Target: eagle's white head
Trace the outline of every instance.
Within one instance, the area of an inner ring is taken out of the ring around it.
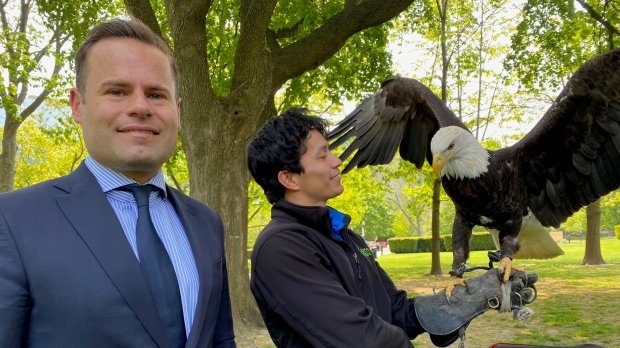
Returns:
[[[440,128],[433,137],[431,143],[431,150],[433,154],[433,162],[432,166],[436,176],[461,179],[466,178],[473,179],[488,171],[489,159],[489,154],[487,150],[481,146],[477,140],[471,133],[464,129],[456,126],[450,126],[448,127]]]

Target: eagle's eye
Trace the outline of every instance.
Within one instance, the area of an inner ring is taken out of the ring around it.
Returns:
[[[451,150],[454,148],[454,143],[451,143],[448,147],[448,148],[446,149]]]

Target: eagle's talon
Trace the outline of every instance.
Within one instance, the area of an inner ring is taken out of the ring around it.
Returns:
[[[498,269],[499,271],[503,276],[502,280],[504,283],[508,281],[510,277],[512,270],[519,271],[523,271],[525,270],[521,267],[513,264],[512,260],[508,257],[506,256],[501,259],[498,265]]]
[[[446,289],[446,294],[449,298],[452,294],[452,292],[455,286],[462,286],[467,287],[467,285],[463,278],[457,277],[452,276],[448,282],[445,287]]]

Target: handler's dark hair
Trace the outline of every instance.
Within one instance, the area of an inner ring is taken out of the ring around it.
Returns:
[[[155,47],[165,54],[169,61],[174,80],[175,94],[175,98],[179,99],[178,82],[178,70],[174,56],[172,51],[166,42],[141,21],[135,18],[125,19],[116,18],[109,21],[98,24],[91,29],[78,49],[75,59],[76,87],[83,96],[85,92],[86,76],[89,70],[87,62],[87,57],[95,44],[105,39],[121,39],[125,38],[137,40],[141,42]]]
[[[324,119],[309,115],[308,110],[300,108],[291,108],[280,115],[268,120],[246,147],[246,153],[248,168],[253,178],[263,189],[268,201],[272,204],[284,197],[285,189],[278,180],[278,173],[284,170],[297,174],[301,174],[304,170],[300,162],[301,157],[307,150],[306,144],[310,130],[315,130],[325,136],[327,131],[327,123]]]

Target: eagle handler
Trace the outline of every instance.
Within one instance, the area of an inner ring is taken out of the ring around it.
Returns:
[[[445,347],[460,338],[464,341],[464,331],[473,318],[491,309],[514,312],[516,316],[524,316],[524,305],[535,300],[537,275],[513,270],[508,282],[502,283],[498,270],[493,267],[483,275],[466,280],[466,287],[456,287],[449,297],[443,290],[435,294],[409,298],[406,292],[398,289],[370,252],[364,240],[349,228],[350,217],[328,206],[327,201],[342,194],[344,189],[340,181],[340,159],[331,153],[326,138],[326,122],[321,118],[309,116],[304,109],[291,109],[269,120],[247,146],[247,163],[251,174],[264,191],[272,207],[272,219],[259,235],[252,252],[251,288],[271,337],[277,347],[413,347],[411,340],[426,331],[435,345]]]

